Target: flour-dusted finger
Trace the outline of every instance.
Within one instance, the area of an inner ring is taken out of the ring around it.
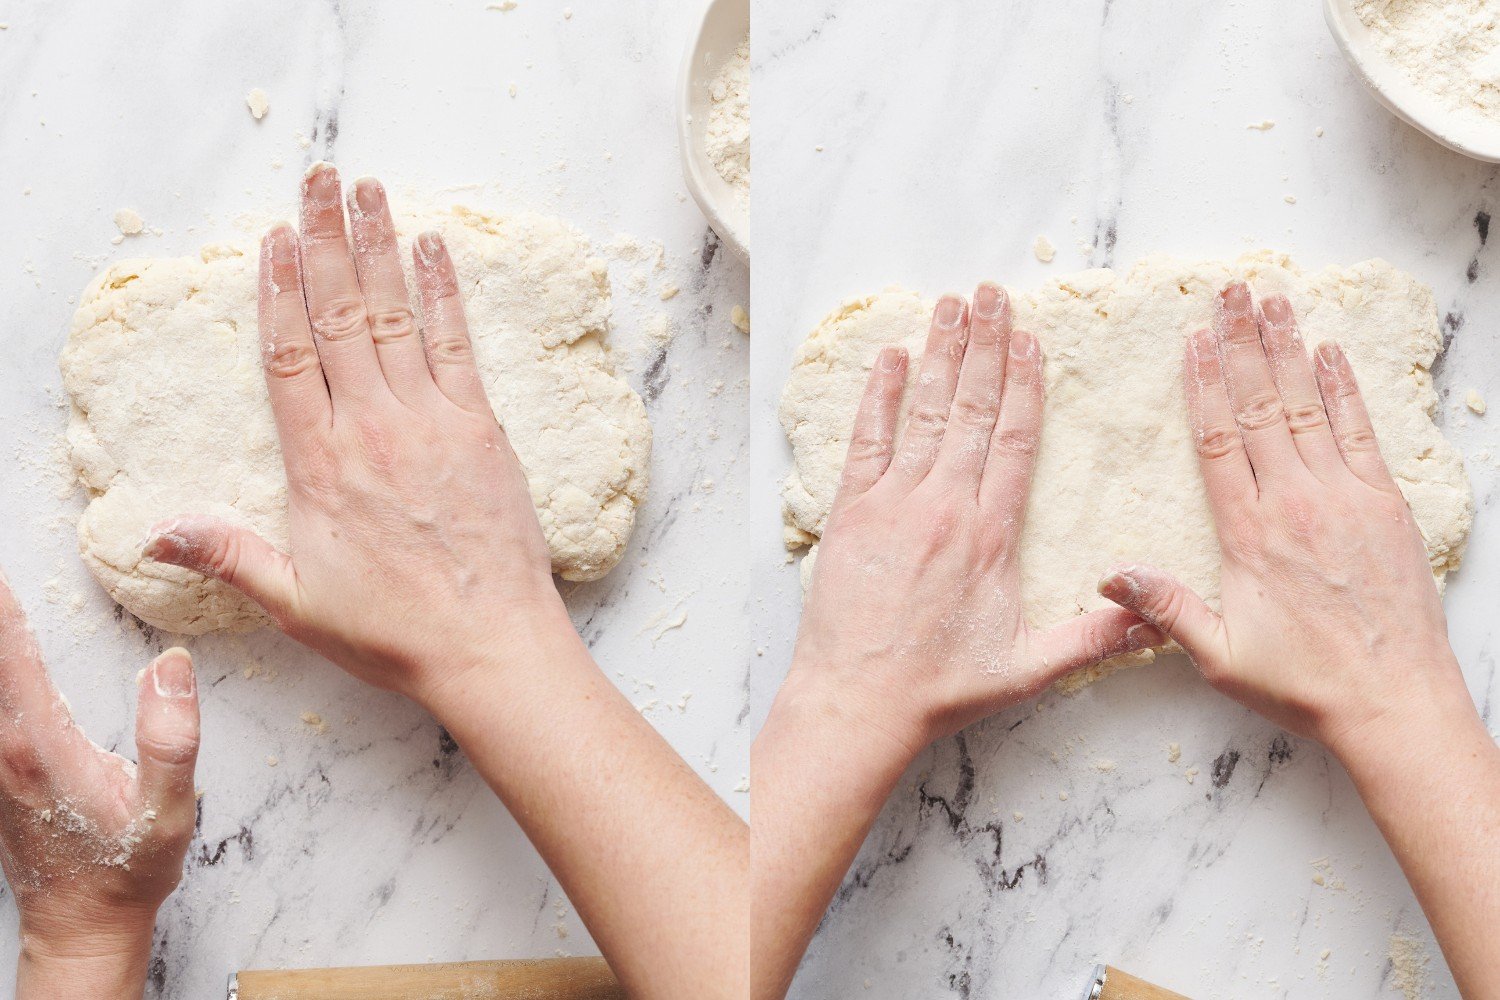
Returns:
[[[1189,337],[1185,354],[1184,379],[1190,427],[1210,504],[1217,520],[1236,515],[1257,497],[1256,485],[1240,429],[1234,418],[1224,381],[1217,337],[1209,330],[1200,330]]]
[[[386,192],[378,180],[367,177],[355,181],[348,199],[356,269],[369,316],[369,323],[381,369],[394,396],[413,406],[430,400],[435,391],[411,305]]]
[[[187,516],[161,522],[154,526],[143,548],[143,555],[152,560],[182,567],[229,584],[256,602],[284,628],[294,624],[297,616],[297,577],[290,558],[251,531],[209,516]]]
[[[1010,337],[1000,414],[992,435],[980,493],[981,514],[994,523],[1008,549],[1013,549],[1019,538],[1030,493],[1036,457],[1040,441],[1044,403],[1043,356],[1039,340],[1030,332],[1014,331]]]
[[[902,397],[905,389],[908,364],[907,352],[901,347],[886,347],[880,351],[872,368],[852,431],[838,494],[833,507],[835,511],[862,495],[877,483],[890,465]]]
[[[1304,467],[1292,441],[1283,401],[1274,381],[1261,337],[1250,289],[1242,282],[1234,282],[1220,294],[1214,321],[1230,403],[1258,484],[1268,484],[1279,477],[1285,478]]]
[[[1169,574],[1149,566],[1125,565],[1111,570],[1100,582],[1098,588],[1101,595],[1154,626],[1181,646],[1211,683],[1221,680],[1229,660],[1229,648],[1222,619],[1211,611],[1197,594]]]
[[[910,395],[907,406],[907,423],[889,473],[897,487],[909,490],[922,481],[935,464],[945,433],[968,337],[968,305],[962,297],[947,294],[939,302],[934,313],[916,385]]]
[[[975,293],[969,325],[969,337],[934,474],[946,477],[964,485],[970,494],[977,495],[981,485],[990,443],[999,414],[1011,332],[1012,312],[1009,296],[1002,287],[986,282]]]
[[[433,231],[419,235],[414,247],[415,275],[424,321],[423,335],[427,364],[438,387],[451,402],[471,412],[487,414],[492,412],[479,372],[454,265],[443,238]]]
[[[73,731],[57,723],[56,713],[67,711],[53,687],[22,609],[4,577],[0,573],[0,797],[45,786],[57,735]]]
[[[172,648],[160,655],[142,674],[138,688],[136,739],[138,762],[137,780],[142,800],[153,813],[153,829],[183,840],[192,833],[196,809],[194,774],[200,739],[200,716],[194,665],[186,649]]]
[[[1389,492],[1399,491],[1379,451],[1379,444],[1355,376],[1343,350],[1334,342],[1320,344],[1316,353],[1317,382],[1329,416],[1334,437],[1344,462],[1356,476],[1371,487]]]
[[[332,410],[325,379],[308,320],[304,296],[300,252],[295,231],[288,225],[279,225],[266,234],[262,243],[259,278],[259,332],[264,372],[288,475],[294,475],[299,460],[331,424]]]
[[[1053,682],[1070,673],[1115,657],[1163,645],[1168,640],[1162,631],[1136,614],[1123,608],[1109,608],[1082,615],[1042,632],[1027,632],[1024,652],[1028,661],[1027,666],[1037,672],[1038,685]]]
[[[348,241],[339,173],[329,164],[317,163],[303,179],[300,238],[307,313],[336,414],[344,407],[357,408],[389,392],[375,350],[367,309]]]
[[[1346,473],[1314,375],[1312,362],[1308,355],[1289,301],[1283,295],[1272,295],[1261,302],[1258,319],[1262,339],[1275,383],[1284,403],[1287,421],[1295,446],[1309,470],[1322,481],[1329,481],[1330,477]]]

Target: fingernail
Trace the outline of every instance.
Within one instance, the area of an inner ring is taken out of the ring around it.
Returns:
[[[1006,298],[1006,294],[1002,288],[989,282],[980,285],[974,296],[974,307],[976,315],[985,319],[994,319],[1001,315]]]
[[[1336,374],[1340,369],[1340,363],[1342,359],[1342,349],[1334,342],[1324,342],[1317,347],[1316,356],[1319,367],[1327,374]]]
[[[177,647],[168,650],[155,660],[151,667],[154,690],[158,696],[174,699],[184,699],[193,697],[196,692],[196,678],[191,657],[187,650]]]
[[[905,366],[906,360],[905,352],[898,348],[887,347],[881,350],[877,363],[880,371],[890,374],[898,373]]]
[[[1112,600],[1119,597],[1131,595],[1139,591],[1140,587],[1139,581],[1131,574],[1131,567],[1114,568],[1097,583],[1097,590],[1100,595]]]
[[[1010,356],[1018,360],[1025,360],[1035,357],[1039,350],[1039,343],[1036,337],[1028,332],[1022,331],[1016,331],[1011,335],[1009,350]]]
[[[946,294],[939,302],[936,309],[935,319],[938,326],[945,329],[952,329],[961,325],[963,319],[965,304],[963,298]]]
[[[319,161],[311,166],[304,180],[304,189],[307,198],[315,207],[326,209],[339,205],[340,200],[340,183],[338,171],[329,163]]]
[[[354,204],[358,212],[363,215],[378,215],[385,209],[386,199],[383,187],[377,179],[366,177],[356,181],[354,187]]]
[[[1284,296],[1276,295],[1262,300],[1260,307],[1263,317],[1271,323],[1277,326],[1285,326],[1292,322],[1293,317],[1290,304]]]
[[[416,248],[422,263],[430,267],[441,263],[446,253],[442,239],[437,233],[429,231],[421,234],[417,239]]]
[[[1252,310],[1252,299],[1247,285],[1243,282],[1235,282],[1228,286],[1220,296],[1226,312],[1238,316],[1242,316],[1250,314]]]
[[[295,233],[290,225],[282,223],[270,230],[265,239],[265,245],[268,259],[275,264],[289,264],[293,262],[296,239]]]

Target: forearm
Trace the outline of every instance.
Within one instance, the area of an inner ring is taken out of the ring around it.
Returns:
[[[1493,931],[1500,923],[1500,750],[1486,731],[1466,690],[1460,685],[1449,685],[1405,708],[1403,720],[1385,731],[1358,733],[1336,750],[1413,888],[1463,996],[1482,996],[1500,959],[1500,940]]]
[[[748,833],[744,823],[716,796],[602,674],[575,633],[566,628],[545,630],[527,649],[503,651],[489,667],[423,699],[510,810],[565,889],[610,964],[632,996],[702,998],[743,995],[748,969],[747,897]]]
[[[51,942],[41,934],[28,929],[23,922],[20,953],[17,968],[16,1000],[138,1000],[142,997],[151,953],[153,926],[149,924],[126,931],[86,935],[73,944]]]
[[[912,757],[908,748],[882,738],[836,700],[803,691],[791,681],[782,690],[752,750],[752,845],[753,865],[751,910],[752,996],[757,1000],[777,1000],[784,996],[817,926],[891,791]]]

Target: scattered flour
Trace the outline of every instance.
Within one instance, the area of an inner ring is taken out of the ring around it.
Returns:
[[[1428,972],[1430,957],[1418,939],[1394,933],[1389,940],[1389,958],[1391,965],[1390,987],[1401,992],[1407,1000],[1416,1000],[1429,994],[1430,982]]]
[[[1451,109],[1493,121],[1500,120],[1500,0],[1354,0],[1353,11],[1370,31],[1378,48],[1411,82]]]
[[[718,173],[734,190],[741,206],[748,205],[750,186],[750,47],[748,37],[735,51],[720,71],[710,87],[711,106],[706,131],[706,150]]]

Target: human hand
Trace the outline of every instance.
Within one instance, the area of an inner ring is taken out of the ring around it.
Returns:
[[[1267,297],[1257,311],[1246,285],[1236,282],[1222,293],[1214,330],[1194,333],[1187,346],[1186,377],[1190,416],[1222,550],[1222,607],[1217,615],[1177,580],[1149,566],[1117,567],[1100,582],[1101,594],[1159,626],[1183,647],[1213,686],[1294,733],[1317,739],[1338,753],[1357,734],[1390,728],[1405,712],[1431,705],[1463,682],[1447,639],[1446,623],[1422,539],[1402,494],[1385,466],[1352,370],[1336,344],[1322,344],[1310,363],[1286,298]]]
[[[786,694],[792,698],[819,691],[859,717],[862,726],[883,732],[909,757],[933,740],[1029,697],[1071,670],[1164,641],[1157,630],[1132,613],[1114,608],[1090,613],[1046,632],[1027,627],[1020,585],[1019,546],[1043,417],[1043,357],[1035,336],[1012,329],[1010,301],[1003,289],[989,283],[978,288],[972,316],[963,298],[947,295],[937,307],[899,448],[894,443],[909,362],[901,348],[885,348],[875,363],[854,428],[841,486],[821,542]]]
[[[197,690],[191,659],[183,649],[167,650],[142,672],[139,684],[136,735],[139,765],[101,749],[86,738],[50,681],[14,596],[0,578],[0,861],[19,910],[22,953],[18,969],[18,997],[138,997],[143,989],[157,909],[178,884],[197,815],[193,779],[199,737]]]
[[[422,234],[414,248],[416,284],[426,328],[416,328],[384,189],[373,179],[358,180],[349,200],[354,252],[346,233],[339,176],[331,166],[317,164],[303,181],[301,236],[283,224],[266,235],[262,248],[259,325],[267,378],[289,484],[291,553],[283,554],[249,531],[206,517],[186,517],[156,525],[146,555],[227,581],[261,605],[283,630],[368,682],[420,699],[498,650],[522,648],[539,631],[572,630],[551,578],[551,564],[522,469],[491,409],[477,369],[452,261],[437,234]]]

